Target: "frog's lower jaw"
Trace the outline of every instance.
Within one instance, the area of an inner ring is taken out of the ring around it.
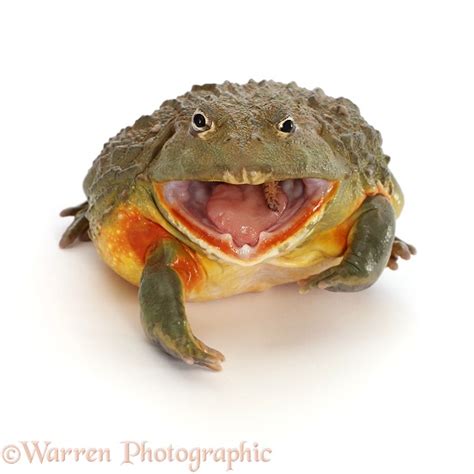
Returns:
[[[173,181],[154,184],[159,209],[169,223],[207,253],[228,262],[245,266],[254,265],[288,251],[300,243],[311,231],[315,224],[322,216],[325,206],[335,193],[337,186],[336,182],[313,178],[301,178],[257,185],[245,184],[231,184],[223,182],[183,181]]]

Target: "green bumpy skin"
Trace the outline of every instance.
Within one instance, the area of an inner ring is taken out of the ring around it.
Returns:
[[[142,325],[148,338],[170,355],[187,363],[219,370],[224,359],[221,353],[205,345],[194,336],[186,317],[184,301],[213,299],[247,291],[259,291],[278,284],[298,281],[304,292],[314,287],[335,291],[359,291],[372,285],[380,276],[385,266],[396,270],[398,258],[407,259],[416,252],[414,247],[395,237],[395,221],[403,208],[403,193],[388,167],[389,158],[381,149],[381,135],[363,119],[357,106],[347,99],[328,97],[321,89],[307,90],[293,83],[283,84],[271,81],[250,82],[242,85],[229,83],[194,86],[190,92],[163,103],[159,110],[142,117],[107,142],[86,176],[83,186],[87,199],[83,204],[63,211],[61,215],[75,217],[60,241],[61,247],[69,247],[76,239],[92,240],[103,260],[128,281],[139,286]],[[247,226],[256,225],[258,238],[249,245],[241,227],[236,229],[227,221],[235,214]],[[263,233],[256,217],[252,222],[245,220],[251,211],[268,224]],[[302,189],[303,195],[291,190]]]

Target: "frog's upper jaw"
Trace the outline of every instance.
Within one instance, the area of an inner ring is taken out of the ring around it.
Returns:
[[[228,262],[247,266],[257,264],[269,258],[277,256],[295,247],[310,233],[317,221],[321,219],[325,206],[334,194],[338,186],[336,181],[313,178],[300,178],[260,184],[236,184],[220,181],[199,181],[195,180],[173,181],[154,184],[159,210],[174,227],[207,253]]]

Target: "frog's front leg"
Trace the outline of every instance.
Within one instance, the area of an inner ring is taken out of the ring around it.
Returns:
[[[349,292],[362,290],[372,285],[378,278],[387,265],[391,255],[395,229],[395,214],[391,204],[388,199],[381,195],[367,197],[357,213],[356,220],[349,234],[347,249],[341,262],[337,265],[309,278],[302,283],[302,291],[306,291],[313,287],[323,288],[332,291],[342,291]]]
[[[221,370],[221,363],[225,357],[218,351],[207,346],[193,335],[185,313],[184,302],[184,290],[183,277],[174,267],[180,259],[190,258],[181,244],[173,239],[165,239],[148,255],[139,288],[139,295],[142,324],[146,334],[152,342],[158,345],[167,353],[190,364],[195,364],[207,367],[214,370]]]

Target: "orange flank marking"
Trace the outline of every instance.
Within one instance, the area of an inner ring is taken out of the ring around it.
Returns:
[[[130,207],[119,209],[116,220],[112,226],[111,231],[116,231],[115,248],[119,253],[132,251],[139,260],[144,264],[148,251],[158,242],[166,238],[171,238],[171,235],[158,224],[146,218],[135,208]]]
[[[367,196],[373,196],[381,194],[391,201],[392,197],[388,191],[380,182],[377,182],[377,186],[371,189],[366,192]]]
[[[186,290],[188,291],[195,287],[197,283],[203,280],[203,274],[202,269],[195,257],[194,253],[186,247],[183,247],[184,251],[180,253],[175,261],[170,265],[180,276]]]
[[[157,223],[143,216],[136,207],[129,205],[124,205],[119,207],[102,228],[97,241],[97,245],[106,263],[122,276],[133,284],[138,285],[148,253],[161,241],[165,239],[176,240],[173,236]],[[193,288],[202,278],[202,271],[193,251],[185,247],[177,252],[176,259],[170,266],[176,270],[181,277],[186,290]]]

